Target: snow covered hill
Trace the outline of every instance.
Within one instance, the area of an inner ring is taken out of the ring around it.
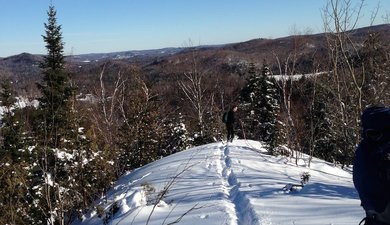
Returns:
[[[103,224],[103,218],[106,218],[107,224],[122,225],[168,224],[247,225],[276,224],[301,225],[315,225],[319,224],[328,225],[356,225],[364,216],[357,193],[353,186],[351,173],[335,167],[328,163],[314,158],[309,169],[306,165],[307,159],[300,160],[297,167],[291,158],[269,156],[259,142],[243,140],[236,140],[232,143],[226,144],[219,142],[190,149],[167,157],[138,169],[121,177],[107,194],[106,199],[99,200],[97,209],[85,215],[82,222],[73,223],[79,225],[94,225]],[[310,173],[310,178],[307,184],[302,188],[298,187],[291,189],[289,184],[300,184],[302,174]]]

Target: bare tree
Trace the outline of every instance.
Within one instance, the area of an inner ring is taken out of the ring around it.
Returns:
[[[108,65],[104,64],[99,76],[99,82],[100,86],[95,88],[91,104],[92,112],[90,118],[93,125],[92,128],[99,146],[99,151],[104,152],[108,150],[113,156],[118,152],[117,140],[117,136],[120,123],[120,103],[123,97],[122,89],[128,80],[122,71],[118,71],[113,83],[112,87],[108,87],[105,77],[107,77],[107,70]],[[121,175],[117,163],[115,166],[115,176]],[[107,156],[111,154],[104,154]]]
[[[287,145],[295,152],[296,162],[298,164],[298,156],[302,151],[298,134],[298,128],[294,120],[294,116],[292,111],[293,107],[291,98],[293,93],[293,80],[291,76],[297,74],[297,67],[296,69],[298,58],[302,51],[304,46],[304,42],[302,38],[298,35],[294,34],[295,38],[291,49],[287,54],[283,56],[277,54],[276,51],[271,52],[275,58],[277,65],[279,71],[280,79],[277,83],[281,92],[281,101],[282,113],[284,113],[286,127],[287,139]],[[298,32],[294,27],[293,32]]]
[[[332,113],[332,123],[334,131],[336,131],[337,137],[339,156],[337,160],[343,164],[351,161],[354,149],[360,138],[359,129],[360,114],[370,101],[367,97],[367,82],[370,76],[365,61],[366,56],[362,56],[361,49],[364,44],[362,40],[353,39],[354,31],[357,27],[358,22],[361,17],[365,1],[361,0],[358,5],[354,5],[354,1],[350,0],[328,0],[328,3],[324,9],[323,14],[324,28],[327,35],[327,45],[329,61],[329,67],[330,81],[327,86],[332,94],[333,98],[329,101],[327,106]],[[377,14],[378,8],[370,15],[373,22]]]
[[[340,121],[335,121],[340,127],[340,134],[344,140],[344,150],[349,148],[358,142],[356,134],[353,142],[347,143],[351,138],[352,133],[356,132],[350,129],[356,128],[359,120],[360,113],[363,107],[362,102],[362,88],[364,84],[365,71],[364,66],[360,69],[362,73],[358,74],[358,72],[351,57],[354,54],[359,55],[356,44],[352,40],[350,31],[355,28],[361,13],[364,2],[363,0],[357,8],[353,8],[352,0],[329,0],[324,12],[324,25],[327,36],[330,64],[330,69],[332,76],[332,81],[333,93],[338,106],[335,109],[336,116],[334,118]]]
[[[207,89],[206,80],[206,72],[200,70],[197,60],[196,50],[194,49],[189,60],[190,62],[189,71],[184,73],[184,80],[179,81],[178,84],[180,89],[191,106],[192,110],[196,120],[199,127],[199,133],[202,138],[205,134],[205,124],[204,117],[206,112],[212,109],[215,104],[215,95],[213,91]]]

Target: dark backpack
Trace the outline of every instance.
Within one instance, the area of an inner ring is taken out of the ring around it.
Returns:
[[[367,145],[367,151],[373,151],[369,153],[374,157],[376,162],[379,167],[379,177],[390,185],[390,108],[382,107],[370,107],[363,112],[361,120],[362,124],[362,138],[366,141]]]
[[[227,123],[228,117],[228,112],[224,112],[222,117],[222,121],[223,123]]]

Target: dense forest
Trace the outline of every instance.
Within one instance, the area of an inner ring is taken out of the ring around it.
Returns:
[[[353,24],[338,17],[342,15],[329,8],[324,12],[325,28],[321,46],[310,52],[307,35],[297,34],[290,37],[288,51],[277,50],[284,43],[275,44],[274,51],[264,53],[261,57],[247,57],[243,60],[233,59],[223,63],[217,63],[230,49],[227,45],[223,51],[209,51],[189,45],[179,54],[162,59],[155,58],[147,63],[107,60],[88,66],[69,63],[63,53],[64,45],[61,26],[57,21],[55,8],[50,6],[43,36],[48,52],[39,63],[39,84],[30,85],[22,92],[13,78],[5,73],[1,74],[0,100],[3,111],[0,134],[0,224],[69,224],[90,208],[98,197],[104,197],[106,191],[115,180],[126,172],[187,148],[225,139],[225,127],[221,120],[222,113],[234,104],[238,105],[236,132],[238,138],[263,141],[273,155],[283,154],[298,159],[302,153],[321,158],[343,167],[352,164],[355,147],[360,139],[360,114],[366,107],[374,105],[390,105],[390,47],[388,37],[377,31],[368,32],[354,39]],[[15,103],[23,92],[39,101],[39,105],[15,108]],[[345,13],[354,11],[347,5],[340,10]],[[245,49],[244,43],[239,50]]]

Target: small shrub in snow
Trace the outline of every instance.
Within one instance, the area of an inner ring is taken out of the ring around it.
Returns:
[[[292,184],[290,183],[286,185],[283,189],[283,191],[287,193],[294,192],[301,190],[303,187],[303,185],[299,184]]]
[[[99,206],[96,206],[96,209],[98,217],[101,218],[105,215],[105,211],[103,207],[101,205],[97,205]]]
[[[299,184],[292,184],[290,183],[283,187],[283,191],[287,192],[287,193],[299,191],[303,188],[305,184],[309,182],[310,176],[311,176],[309,172],[303,172],[301,175],[301,183]]]
[[[120,208],[117,202],[114,202],[107,210],[107,212],[102,206],[98,205],[97,208],[96,206],[97,212],[98,217],[102,219],[103,225],[105,225],[109,224],[109,222],[113,217],[120,209]]]
[[[287,146],[283,145],[279,146],[275,148],[274,147],[273,154],[271,154],[276,156],[279,155],[290,157],[292,156],[292,152]]]
[[[153,186],[149,183],[146,182],[141,184],[142,188],[145,193],[147,200],[147,204],[150,205],[148,204],[153,204],[154,202],[150,196],[155,193],[156,190],[154,186]]]
[[[309,182],[310,176],[311,176],[309,172],[303,172],[301,175],[301,184],[304,185]]]

